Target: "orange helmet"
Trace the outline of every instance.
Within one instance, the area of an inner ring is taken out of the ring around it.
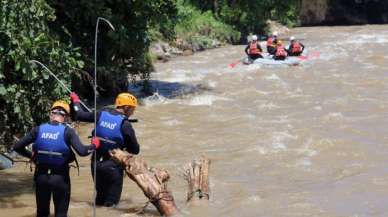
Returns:
[[[115,106],[116,108],[122,106],[128,106],[137,107],[137,101],[136,97],[128,93],[120,93],[116,98],[115,102]]]
[[[70,114],[70,107],[68,103],[62,100],[59,100],[55,101],[51,107],[51,111],[52,110],[56,108],[61,108],[68,114]]]

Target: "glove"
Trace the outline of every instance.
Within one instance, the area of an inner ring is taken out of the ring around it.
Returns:
[[[101,144],[100,145],[100,141],[97,137],[93,137],[91,141],[91,145],[92,143],[96,148],[96,150],[100,148]]]
[[[75,92],[71,92],[70,95],[71,101],[74,103],[79,103],[80,102],[80,98],[79,97]]]

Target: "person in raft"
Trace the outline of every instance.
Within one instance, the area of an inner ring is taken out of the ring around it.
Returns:
[[[253,35],[252,37],[252,41],[250,42],[249,43],[245,49],[245,53],[247,54],[248,58],[248,60],[250,63],[259,58],[263,58],[262,54],[262,49],[258,41],[256,40],[258,39],[256,35]]]
[[[93,154],[91,163],[92,175],[96,184],[96,189],[97,193],[96,200],[96,205],[110,207],[115,206],[119,203],[122,191],[123,183],[123,170],[120,165],[114,162],[111,158],[109,151],[115,149],[120,149],[125,150],[132,154],[139,154],[139,144],[138,144],[134,129],[128,119],[134,112],[137,106],[137,98],[128,93],[121,93],[116,97],[115,104],[115,109],[97,111],[96,130],[96,137],[101,139],[101,148],[97,150],[95,155]],[[73,92],[70,95],[72,102],[76,120],[87,122],[94,122],[94,113],[90,112],[86,112],[81,109],[80,100],[77,94]],[[96,174],[94,174],[94,158],[96,158]]]
[[[289,47],[287,51],[289,56],[299,56],[303,53],[305,46],[297,40],[296,41],[294,36],[291,36],[290,39],[290,43]]]
[[[275,60],[285,60],[287,56],[287,52],[281,41],[279,40],[276,47],[275,54],[273,57]]]
[[[67,217],[69,205],[71,189],[69,171],[69,164],[76,160],[72,147],[80,156],[85,156],[89,154],[100,147],[100,142],[98,138],[93,138],[91,144],[86,146],[82,144],[76,132],[70,127],[65,124],[69,117],[70,109],[69,104],[63,101],[55,101],[52,106],[50,112],[50,122],[42,124],[34,128],[14,145],[13,149],[21,155],[30,159],[36,164],[34,179],[37,210],[36,217],[48,217],[50,214],[50,205],[51,195],[53,196],[54,208],[56,217]],[[32,143],[32,152],[25,148]]]
[[[274,31],[270,37],[268,37],[267,42],[267,51],[270,55],[274,55],[275,54],[277,42],[278,32]]]

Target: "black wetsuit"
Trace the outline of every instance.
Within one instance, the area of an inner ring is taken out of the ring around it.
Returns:
[[[278,56],[274,55],[273,58],[275,60],[285,60],[286,58],[286,56]]]
[[[52,194],[55,210],[55,217],[66,217],[67,215],[69,205],[71,189],[68,164],[60,168],[53,169],[46,166],[42,166],[38,164],[36,167],[34,176],[37,210],[37,217],[48,217],[50,212],[50,204],[51,196]],[[85,156],[93,152],[95,149],[95,145],[84,146],[75,132],[72,128],[66,126],[64,133],[64,139],[66,144],[70,147],[70,146],[81,156]],[[33,157],[32,152],[26,149],[26,147],[37,140],[39,130],[39,126],[34,128],[14,145],[13,149],[21,155],[30,159]],[[73,151],[67,163],[69,163],[76,159]],[[53,125],[58,125],[58,122],[52,122]]]
[[[302,43],[298,42],[299,43],[301,47],[301,51],[299,52],[292,53],[294,52],[292,52],[293,46],[295,42],[293,43],[291,43],[287,51],[288,55],[291,56],[300,56],[303,52],[305,47]]]
[[[97,193],[96,202],[97,205],[109,206],[113,206],[119,203],[121,195],[123,183],[123,169],[116,163],[110,158],[109,153],[103,153],[99,150],[97,150],[97,162],[96,169],[97,175],[95,180]],[[124,139],[124,146],[120,149],[123,149],[132,154],[139,154],[139,144],[138,144],[134,129],[129,121],[124,120],[121,126],[121,132]],[[77,120],[87,122],[94,122],[94,113],[89,112],[85,112],[80,109],[82,107],[77,103],[74,104],[75,117]],[[111,110],[107,112],[115,115],[120,114],[117,110]],[[92,158],[92,163],[91,167],[93,178],[94,176],[93,166],[94,158]],[[97,112],[97,123],[100,117],[101,112]]]
[[[251,42],[246,46],[245,50],[245,54],[246,53],[250,62],[252,62],[257,59],[259,58],[263,58],[263,56],[259,53],[255,54],[251,54],[249,53],[250,47],[250,46],[252,42]],[[262,52],[262,49],[259,43],[257,41],[256,45],[257,43],[257,50],[260,52]]]

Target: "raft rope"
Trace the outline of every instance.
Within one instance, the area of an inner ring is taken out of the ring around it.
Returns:
[[[200,200],[201,199],[204,197],[210,198],[209,195],[209,193],[205,192],[204,192],[200,189],[196,189],[198,190],[192,191],[192,192],[188,194],[188,198],[187,201],[190,201],[193,196],[197,194]]]
[[[164,191],[161,191],[155,195],[154,196],[150,196],[150,198],[140,210],[135,214],[143,213],[146,208],[149,204],[150,203],[156,203],[161,200],[168,201],[174,201],[174,199],[170,192],[166,190],[162,190]]]

